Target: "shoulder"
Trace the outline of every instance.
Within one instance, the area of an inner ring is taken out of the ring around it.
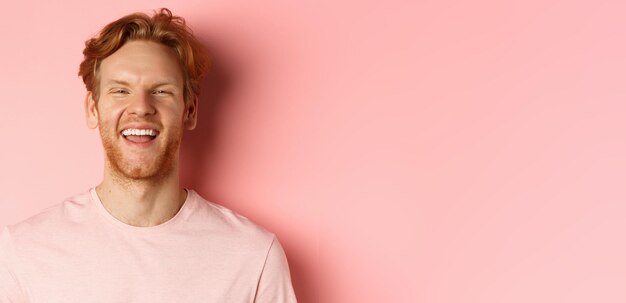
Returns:
[[[17,223],[11,225],[7,225],[6,228],[11,234],[14,240],[26,239],[47,238],[61,230],[65,230],[67,226],[71,226],[82,220],[85,220],[85,211],[89,204],[89,195],[87,191],[67,198],[61,202],[55,204],[41,210],[35,214]]]
[[[276,237],[273,233],[244,216],[224,206],[214,202],[206,200],[193,190],[189,190],[191,197],[195,200],[194,219],[190,220],[190,226],[200,226],[204,231],[213,235],[219,235],[231,239],[237,239],[240,244],[247,243],[253,245],[263,245],[267,250]]]

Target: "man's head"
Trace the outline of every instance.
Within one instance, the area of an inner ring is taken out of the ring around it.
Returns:
[[[87,91],[92,92],[95,100],[99,99],[99,68],[102,60],[111,55],[128,42],[137,40],[150,41],[162,44],[173,50],[179,62],[183,73],[185,84],[184,100],[188,102],[199,95],[201,80],[210,67],[210,60],[206,50],[193,35],[191,31],[186,25],[184,19],[177,16],[173,16],[170,10],[163,8],[151,16],[141,13],[136,13],[125,16],[105,26],[97,36],[86,41],[83,53],[84,59],[80,65],[79,74],[86,86]]]
[[[200,82],[209,65],[208,57],[204,49],[187,28],[182,18],[172,16],[169,10],[163,9],[151,17],[143,14],[133,14],[122,18],[106,26],[98,36],[86,42],[85,57],[79,68],[88,91],[85,104],[88,127],[99,129],[106,155],[106,170],[115,177],[127,180],[160,179],[169,175],[177,168],[179,147],[184,128],[194,129],[197,118],[197,107]]]

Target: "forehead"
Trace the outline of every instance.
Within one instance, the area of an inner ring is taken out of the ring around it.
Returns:
[[[148,84],[156,82],[167,82],[180,85],[182,84],[182,71],[176,56],[172,50],[166,46],[161,44],[149,41],[130,41],[125,44],[113,54],[103,60],[100,65],[99,72],[100,83],[103,85],[113,80],[135,83]]]

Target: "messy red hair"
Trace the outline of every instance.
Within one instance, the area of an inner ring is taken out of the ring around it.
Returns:
[[[126,43],[135,40],[142,40],[160,43],[172,49],[179,61],[183,74],[185,86],[184,93],[184,100],[188,102],[199,95],[202,78],[209,69],[211,61],[205,48],[195,37],[183,18],[178,16],[173,16],[170,10],[162,7],[151,16],[143,13],[136,13],[125,16],[105,26],[96,37],[91,38],[85,42],[84,58],[80,65],[78,76],[82,77],[87,90],[93,93],[95,100],[99,97],[98,89],[99,81],[98,72],[101,61],[114,53]]]

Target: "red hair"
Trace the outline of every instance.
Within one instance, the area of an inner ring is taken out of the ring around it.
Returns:
[[[141,13],[136,13],[125,16],[105,26],[96,37],[90,39],[85,42],[84,58],[80,65],[78,76],[82,77],[87,90],[93,93],[95,99],[97,101],[99,80],[98,73],[99,67],[102,60],[114,53],[127,42],[135,40],[142,40],[156,42],[164,45],[173,50],[180,63],[185,83],[184,94],[184,100],[188,102],[199,95],[201,80],[209,69],[211,61],[207,51],[204,47],[195,37],[183,18],[178,16],[173,16],[170,10],[162,7],[151,16]]]

